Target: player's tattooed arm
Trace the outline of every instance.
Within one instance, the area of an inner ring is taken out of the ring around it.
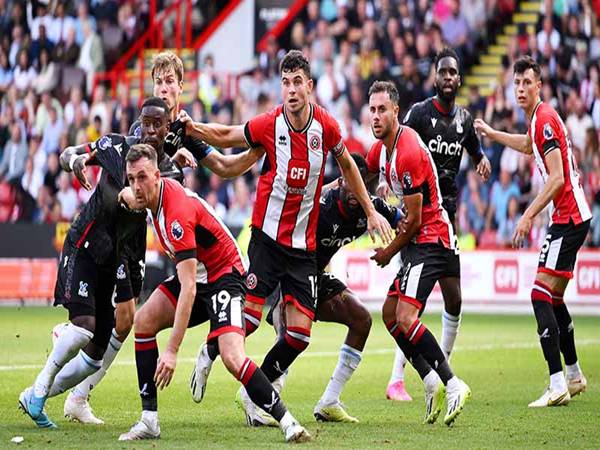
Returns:
[[[235,147],[247,148],[249,147],[244,134],[244,125],[239,125],[231,126],[214,123],[206,123],[194,122],[186,112],[182,110],[179,114],[178,119],[186,125],[186,131],[188,135],[201,140],[214,147],[226,148]]]
[[[526,154],[532,154],[532,148],[530,139],[527,134],[516,134],[503,132],[493,128],[484,121],[478,118],[474,122],[474,126],[477,132],[484,136],[486,136],[492,140],[517,151]]]
[[[69,146],[60,155],[59,160],[61,168],[67,172],[73,172],[78,180],[85,189],[90,190],[92,187],[86,175],[86,166],[95,164],[95,158],[96,150],[90,151],[90,144],[83,144],[76,146]]]
[[[180,280],[181,288],[175,312],[174,324],[167,345],[166,350],[160,356],[154,379],[156,383],[157,388],[162,389],[166,387],[170,384],[176,365],[178,351],[185,334],[190,318],[196,292],[196,277],[197,261],[195,256],[182,260],[176,265],[178,279]]]
[[[411,195],[405,195],[404,200],[406,211],[406,215],[401,224],[401,229],[392,242],[387,247],[375,249],[375,253],[370,259],[374,260],[378,266],[385,267],[398,252],[409,243],[418,230],[421,224],[421,217],[423,198],[423,194],[419,192]]]
[[[263,147],[255,147],[234,155],[225,155],[217,150],[212,151],[201,161],[203,165],[216,174],[223,178],[231,178],[236,177],[245,173],[264,155],[265,151]]]

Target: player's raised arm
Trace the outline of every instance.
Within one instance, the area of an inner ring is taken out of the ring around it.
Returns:
[[[377,248],[374,255],[370,259],[375,260],[379,267],[384,267],[390,262],[391,258],[395,255],[405,246],[409,243],[418,230],[421,225],[421,219],[423,196],[421,192],[403,196],[406,210],[406,216],[402,222],[402,231],[398,233],[392,242],[386,248]]]
[[[265,151],[263,147],[255,147],[234,155],[225,155],[215,149],[205,157],[202,164],[214,173],[224,178],[232,178],[244,174],[264,155]]]
[[[374,231],[379,234],[384,244],[388,244],[393,238],[391,227],[387,220],[375,210],[356,164],[350,155],[345,147],[337,158],[338,163],[343,175],[347,182],[350,189],[354,194],[361,205],[367,217],[368,223],[368,231],[373,241],[375,241]]]
[[[94,163],[94,157],[96,153],[96,150],[91,151],[90,143],[88,143],[75,146],[68,146],[60,155],[59,160],[61,168],[67,172],[73,172],[78,180],[85,189],[91,190],[92,186],[88,180],[85,172],[86,166]]]
[[[195,254],[179,262],[176,267],[178,279],[181,285],[181,289],[176,307],[173,328],[167,346],[166,351],[160,356],[154,379],[156,383],[157,388],[162,389],[168,386],[172,378],[175,369],[178,350],[184,337],[189,322],[194,301],[196,294],[196,278],[197,260]]]
[[[186,124],[186,130],[187,134],[195,138],[200,139],[210,145],[223,148],[238,147],[247,148],[249,145],[245,138],[243,125],[235,125],[231,126],[214,123],[208,123],[194,122],[185,111],[181,110],[178,119],[182,122]]]
[[[516,134],[503,132],[493,128],[480,118],[474,120],[474,126],[477,132],[484,136],[488,137],[493,141],[497,142],[503,145],[511,148],[521,153],[528,154],[532,154],[532,149],[530,139],[527,134]]]

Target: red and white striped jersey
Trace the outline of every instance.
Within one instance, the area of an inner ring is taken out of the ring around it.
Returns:
[[[552,201],[550,212],[551,222],[559,224],[565,224],[572,220],[575,224],[579,224],[590,219],[592,215],[579,179],[579,174],[571,143],[566,126],[554,108],[546,103],[540,101],[534,110],[528,133],[531,139],[535,161],[545,183],[548,178],[548,170],[545,160],[546,155],[553,150],[560,150],[564,176],[564,185]]]
[[[395,138],[394,148],[390,158],[387,157],[387,150],[383,142],[379,140],[372,146],[367,156],[367,166],[370,173],[379,173],[387,182],[393,191],[398,197],[419,193],[423,194],[421,225],[416,235],[416,243],[420,244],[431,243],[438,243],[450,249],[456,249],[453,228],[447,213],[442,206],[442,199],[436,167],[429,151],[417,133],[412,128],[401,126]]]
[[[271,238],[283,246],[310,251],[316,251],[316,234],[319,210],[319,200],[321,192],[326,158],[330,150],[337,158],[343,153],[344,147],[338,123],[324,108],[310,103],[310,117],[303,130],[295,130],[286,118],[283,104],[250,120],[245,126],[245,135],[248,145],[252,147],[265,147],[266,155],[259,179],[252,219],[252,226],[260,229]]]
[[[152,216],[152,220],[156,234],[163,248],[171,258],[180,261],[194,257],[198,260],[197,275],[197,283],[212,283],[222,276],[231,273],[235,267],[242,276],[247,272],[243,262],[242,254],[234,238],[211,206],[195,193],[183,187],[176,180],[162,178],[161,183],[159,204],[157,214]]]

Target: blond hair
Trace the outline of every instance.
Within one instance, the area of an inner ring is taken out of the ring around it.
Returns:
[[[177,77],[179,82],[182,82],[183,80],[184,69],[182,60],[174,53],[169,51],[165,51],[155,55],[152,60],[152,65],[151,74],[153,81],[157,72],[164,72],[172,69]]]

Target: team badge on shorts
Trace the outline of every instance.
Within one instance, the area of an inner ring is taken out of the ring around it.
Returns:
[[[257,285],[257,278],[255,274],[253,273],[249,273],[247,276],[246,281],[246,285],[249,290],[255,289]]]
[[[118,266],[117,273],[117,279],[122,280],[126,278],[126,274],[124,269],[124,265],[122,264]]]
[[[178,241],[179,240],[183,238],[184,232],[183,228],[177,220],[176,220],[171,223],[171,233],[174,239]]]

